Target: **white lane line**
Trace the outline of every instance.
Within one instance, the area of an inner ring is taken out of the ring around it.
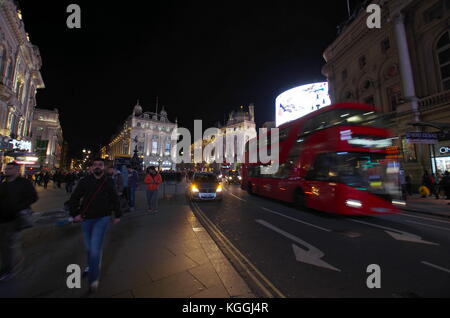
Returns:
[[[274,211],[264,207],[262,207],[262,209],[268,212],[294,221],[300,223],[313,227],[326,232],[332,232],[332,230],[321,227],[307,222],[305,222],[295,218],[287,216],[278,212]]]
[[[448,221],[441,220],[433,218],[423,217],[410,214],[402,213],[398,214],[404,216],[416,218],[426,220],[430,220],[430,221],[443,223],[450,224],[450,222]]]
[[[438,229],[446,231],[450,231],[450,228],[448,228],[432,225],[418,222],[414,221],[406,220],[406,222],[416,224],[425,226]]]
[[[420,236],[406,232],[391,228],[367,222],[357,220],[353,219],[349,219],[353,222],[359,223],[378,228],[384,229],[387,234],[388,234],[396,240],[409,242],[426,244],[429,245],[439,245],[439,244],[423,240]]]
[[[247,202],[247,201],[237,196],[232,193],[229,193],[230,195],[238,199],[239,200],[244,201],[242,202]]]
[[[434,268],[445,272],[450,273],[450,270],[436,265],[432,264],[428,262],[422,261],[421,263],[423,264]]]
[[[305,249],[301,248],[294,244],[292,245],[295,257],[298,262],[300,262],[319,267],[335,271],[341,272],[341,270],[336,268],[328,263],[322,260],[325,255],[321,250],[310,244],[293,235],[282,230],[263,220],[254,220],[259,224],[280,234],[293,241],[307,248]]]
[[[332,232],[332,230],[325,228],[306,222],[300,220],[292,217],[287,216],[283,214],[269,209],[264,207],[256,206],[270,213],[275,214],[282,217],[289,219],[302,224],[307,225],[326,232]],[[246,200],[242,199],[235,195],[231,193],[229,193],[229,194],[238,199],[244,202],[248,202]]]

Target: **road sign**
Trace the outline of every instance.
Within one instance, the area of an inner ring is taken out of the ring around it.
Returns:
[[[438,133],[415,132],[414,132],[410,132],[406,134],[407,143],[414,144],[437,144],[438,142]]]

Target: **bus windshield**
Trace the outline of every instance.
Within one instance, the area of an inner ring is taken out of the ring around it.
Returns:
[[[339,153],[332,153],[322,154],[317,157],[313,168],[308,174],[308,178],[320,181],[324,181],[342,183],[357,189],[371,193],[389,200],[401,198],[401,192],[399,184],[399,164],[395,160],[387,159],[385,154],[356,152],[341,152]]]

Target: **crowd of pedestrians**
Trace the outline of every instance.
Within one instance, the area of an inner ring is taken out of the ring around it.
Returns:
[[[435,196],[436,199],[440,199],[443,192],[444,195],[443,198],[450,201],[450,172],[447,171],[442,175],[441,171],[436,174],[432,173],[431,175],[425,170],[422,179],[422,186],[421,184],[422,191],[420,191],[423,198]]]
[[[145,185],[148,202],[148,211],[156,214],[158,205],[158,189],[163,181],[161,175],[155,167],[149,167],[144,175],[140,176],[136,170],[129,166],[106,167],[104,159],[95,159],[87,172],[69,172],[57,171],[52,174],[48,172],[40,172],[33,175],[20,176],[20,166],[14,163],[6,165],[5,172],[0,174],[0,251],[1,259],[0,282],[11,279],[19,270],[24,258],[20,248],[19,235],[21,229],[18,225],[24,211],[31,211],[31,207],[39,198],[35,187],[42,187],[46,190],[50,181],[52,181],[55,189],[62,189],[65,183],[65,190],[71,197],[65,204],[73,221],[81,223],[82,233],[84,239],[87,265],[84,272],[88,279],[91,293],[98,289],[100,274],[103,242],[108,226],[111,222],[117,224],[124,213],[134,211],[136,204],[136,192],[141,179]]]

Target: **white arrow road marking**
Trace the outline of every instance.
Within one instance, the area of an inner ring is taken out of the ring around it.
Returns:
[[[374,227],[380,228],[385,230],[385,232],[395,239],[400,241],[404,241],[416,243],[420,243],[430,245],[439,245],[439,244],[423,240],[420,236],[406,232],[391,228],[382,226],[377,224],[370,223],[357,220],[351,219],[351,221],[363,224]]]
[[[293,235],[282,230],[263,220],[254,220],[263,226],[272,230],[278,233],[307,248],[308,249],[303,249],[294,244],[293,245],[293,250],[297,261],[315,266],[332,270],[339,272],[342,271],[336,268],[322,260],[325,254],[317,248],[310,244]]]
[[[428,266],[432,267],[445,272],[450,273],[450,270],[436,265],[432,264],[428,262],[422,261],[421,263]]]
[[[316,225],[306,222],[300,220],[280,213],[269,209],[264,207],[262,207],[262,209],[268,212],[294,221],[297,222],[310,226],[326,232],[333,232],[330,230]]]

